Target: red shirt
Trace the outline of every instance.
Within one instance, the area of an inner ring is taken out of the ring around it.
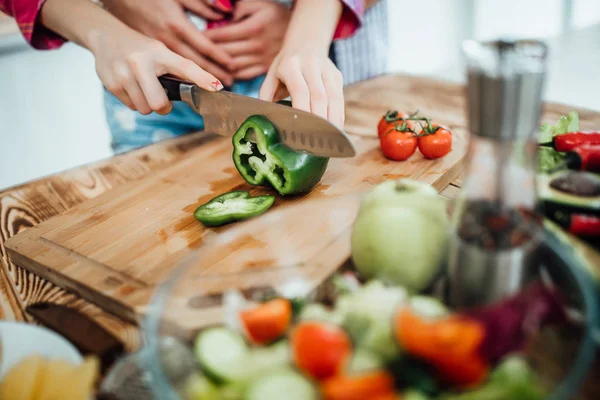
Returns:
[[[61,46],[66,40],[39,23],[39,14],[45,0],[0,0],[0,11],[14,17],[24,37],[30,44],[34,48],[43,50],[57,48]],[[341,0],[344,4],[344,9],[341,17],[335,32],[334,39],[343,39],[353,35],[356,30],[361,26],[365,8],[364,0]]]

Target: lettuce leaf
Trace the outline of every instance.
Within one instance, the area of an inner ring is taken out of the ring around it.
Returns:
[[[554,137],[558,135],[561,135],[566,133],[579,131],[579,116],[577,111],[571,111],[565,116],[561,116],[554,125],[551,125],[546,123],[541,125],[538,140],[539,143],[546,143],[551,142]]]
[[[545,123],[541,125],[538,137],[538,143],[550,143],[555,136],[561,135],[566,133],[579,131],[579,116],[577,111],[571,111],[565,116],[561,116],[554,125]],[[537,159],[538,163],[538,172],[543,173],[548,173],[553,172],[563,163],[565,156],[564,154],[557,151],[550,147],[540,146],[538,149]]]

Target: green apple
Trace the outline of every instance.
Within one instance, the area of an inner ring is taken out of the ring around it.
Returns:
[[[427,287],[438,273],[447,252],[449,225],[445,202],[430,186],[408,180],[387,182],[377,187],[365,197],[353,227],[351,238],[352,258],[357,270],[367,279],[379,279],[387,283],[403,286],[413,291],[420,291]]]
[[[398,180],[390,180],[376,186],[362,198],[359,214],[367,211],[375,207],[399,205],[408,207],[439,215],[443,219],[447,215],[444,201],[440,201],[440,198],[436,190],[430,185],[417,181],[409,179],[402,179]]]

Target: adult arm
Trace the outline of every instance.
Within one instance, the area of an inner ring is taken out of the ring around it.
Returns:
[[[95,56],[97,73],[105,86],[126,105],[145,114],[155,111],[163,113],[170,111],[171,105],[157,78],[161,75],[171,73],[194,82],[208,90],[218,90],[223,86],[211,75],[193,63],[170,51],[161,43],[145,36],[128,27],[101,8],[88,0],[0,0],[4,11],[15,17],[26,39],[35,47],[41,49],[57,47],[66,40],[70,40],[90,50]]]
[[[186,9],[209,20],[220,20],[224,17],[221,11],[227,9],[221,5],[229,3],[225,0],[214,1],[202,0],[103,0],[104,7],[125,24],[149,37],[160,41],[173,51],[182,56],[193,61],[207,71],[216,76],[228,86],[232,83],[233,79],[229,71],[233,59],[226,51],[216,44],[194,25],[186,13]],[[208,3],[214,3],[209,7]]]

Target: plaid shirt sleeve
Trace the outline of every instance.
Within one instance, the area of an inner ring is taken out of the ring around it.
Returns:
[[[365,0],[341,0],[344,6],[342,14],[334,35],[334,40],[347,38],[353,35],[362,24],[365,11]]]
[[[45,0],[0,0],[0,11],[1,11],[15,18],[20,30],[24,37],[32,47],[42,50],[58,48],[65,42],[65,39],[40,24],[39,19],[40,12]]]

